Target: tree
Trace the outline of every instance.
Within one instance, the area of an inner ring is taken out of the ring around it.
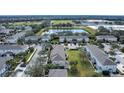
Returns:
[[[64,39],[64,43],[67,43],[66,36]]]
[[[122,52],[124,53],[124,48],[122,48],[121,51]]]
[[[45,74],[45,69],[44,62],[41,62],[43,61],[39,58],[35,61],[37,62],[35,62],[31,65],[29,66],[27,71],[25,71],[25,75],[26,74],[32,77],[43,77]]]
[[[109,33],[110,31],[106,28],[102,26],[99,26],[98,28],[99,32],[105,32]]]
[[[70,65],[77,65],[79,63],[77,62],[70,62]]]
[[[50,68],[51,69],[56,69],[60,66],[53,64],[49,63],[45,65],[45,73],[48,74]]]
[[[46,50],[42,50],[38,52],[38,54],[39,56],[47,54],[49,52]]]
[[[114,51],[110,51],[109,54],[111,55],[115,55],[115,52]]]
[[[104,48],[104,45],[100,43],[99,42],[99,47],[102,48]]]
[[[21,38],[17,40],[17,42],[20,46],[21,45],[24,43],[24,39]]]
[[[29,42],[25,42],[29,45],[30,48],[30,46],[33,42],[30,40],[27,41]]]
[[[120,47],[116,44],[112,44],[112,48],[115,49],[115,48],[119,48]]]
[[[76,74],[78,71],[76,65],[72,65],[70,69],[70,71],[72,74]]]
[[[26,63],[26,58],[23,58],[22,62]]]
[[[70,71],[72,74],[76,74],[78,72],[77,65],[79,63],[75,62],[70,62],[70,67],[71,65],[70,70]]]
[[[30,47],[29,50],[30,53],[34,51],[34,48],[32,47]]]

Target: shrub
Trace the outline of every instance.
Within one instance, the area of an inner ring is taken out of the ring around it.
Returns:
[[[78,62],[70,62],[70,65],[75,65],[76,67],[77,63]]]
[[[70,71],[72,74],[76,74],[78,71],[76,66],[74,65],[72,65],[70,69]]]

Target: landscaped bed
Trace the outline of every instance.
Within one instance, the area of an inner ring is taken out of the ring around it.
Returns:
[[[25,56],[26,62],[27,63],[29,63],[33,56],[37,50],[35,48],[33,51],[29,53]]]
[[[68,72],[68,76],[73,76],[71,77],[78,76],[76,77],[83,76],[90,76],[88,77],[93,76],[99,76],[101,75],[96,73],[94,68],[92,67],[85,54],[84,51],[80,50],[69,50],[67,51],[68,57],[68,61],[71,62],[77,62],[76,68],[77,70],[76,74],[75,72],[74,74],[71,70],[71,68]]]

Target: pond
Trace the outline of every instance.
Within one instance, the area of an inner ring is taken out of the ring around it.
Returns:
[[[48,34],[56,34],[60,32],[66,32],[79,33],[88,33],[88,32],[82,29],[51,29],[47,32],[45,33]]]

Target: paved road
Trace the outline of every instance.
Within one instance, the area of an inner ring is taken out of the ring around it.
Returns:
[[[43,50],[42,49],[42,45],[37,45],[35,48],[37,49],[36,53],[35,53],[30,62],[29,65],[26,66],[28,66],[32,65],[35,61],[39,55],[38,56],[39,51]]]
[[[37,50],[32,58],[29,63],[26,67],[22,72],[16,72],[18,73],[14,76],[17,77],[26,77],[25,73],[24,73],[28,68],[30,66],[33,64],[34,64],[35,61],[39,55],[38,56],[39,51],[43,50],[42,49],[42,45],[38,45],[34,47],[36,50],[37,48]]]
[[[43,50],[42,49],[42,45],[38,45],[35,47],[37,50],[29,63],[26,67],[25,72],[28,68],[28,67],[34,64],[35,61],[36,63],[35,59],[36,60],[39,55],[38,56],[39,51]],[[23,74],[22,77],[27,75]]]

